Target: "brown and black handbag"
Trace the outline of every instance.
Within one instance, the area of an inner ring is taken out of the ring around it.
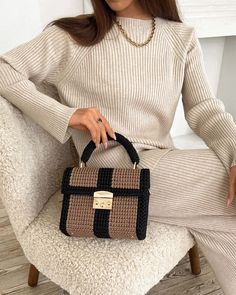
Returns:
[[[80,165],[66,168],[63,175],[61,187],[61,192],[63,196],[60,223],[59,227],[61,232],[68,236],[85,237],[110,238],[115,239],[131,239],[142,240],[146,238],[148,214],[150,179],[150,169],[146,168],[138,169],[139,156],[132,143],[125,137],[115,131],[116,139],[126,149],[133,164],[132,168],[123,168],[90,167],[85,164],[89,159],[96,146],[92,140],[88,143],[82,153]],[[108,140],[116,140],[111,137],[107,134]]]

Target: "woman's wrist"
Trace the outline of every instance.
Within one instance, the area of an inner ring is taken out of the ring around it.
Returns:
[[[76,109],[74,113],[71,115],[68,125],[68,127],[73,127],[71,126],[75,125],[76,121],[76,113],[78,109]]]

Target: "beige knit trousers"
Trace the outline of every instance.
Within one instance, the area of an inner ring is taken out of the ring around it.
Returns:
[[[211,149],[188,149],[184,150],[175,148],[177,149],[169,150],[150,170],[151,182],[150,193],[149,220],[187,227],[191,233],[211,266],[220,285],[225,295],[232,295],[236,294],[236,207],[235,200],[227,209],[226,201],[229,185],[229,177],[227,172],[221,161]],[[121,145],[115,147],[111,147],[104,151],[103,148],[99,148],[99,152],[93,152],[87,164],[102,167],[132,167],[132,163],[127,153]],[[155,152],[142,148],[137,149],[141,160],[144,153],[150,153],[150,163],[154,162]],[[139,166],[142,169],[142,160]],[[149,168],[146,161],[146,168]]]

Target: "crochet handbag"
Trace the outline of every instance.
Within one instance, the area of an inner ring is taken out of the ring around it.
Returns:
[[[61,232],[68,236],[85,237],[110,238],[115,239],[129,239],[144,240],[146,237],[148,213],[150,178],[150,169],[146,168],[138,169],[139,156],[132,143],[125,137],[115,131],[116,139],[126,150],[133,164],[132,168],[90,167],[85,164],[89,159],[96,146],[92,140],[87,144],[82,153],[80,166],[67,167],[64,171],[61,187],[61,193],[63,194],[61,214],[59,227]],[[116,140],[111,137],[107,134],[108,140]]]

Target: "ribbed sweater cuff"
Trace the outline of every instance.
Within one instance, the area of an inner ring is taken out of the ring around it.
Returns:
[[[62,105],[58,105],[58,107],[55,111],[55,108],[54,110],[56,117],[54,126],[52,126],[52,130],[51,134],[59,141],[63,144],[69,139],[72,134],[71,130],[73,129],[70,126],[69,128],[69,123],[70,119],[73,114],[78,108],[79,107],[69,107],[65,105],[61,104]]]

